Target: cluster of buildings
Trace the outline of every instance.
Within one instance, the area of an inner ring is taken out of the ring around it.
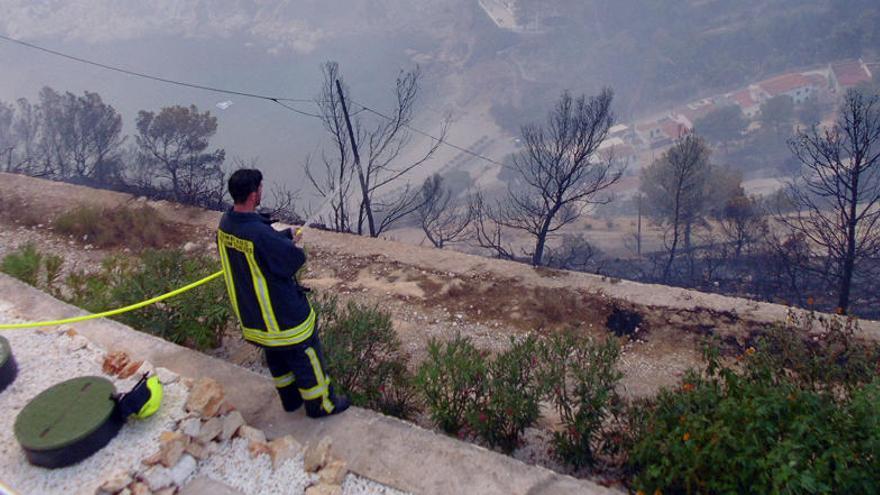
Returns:
[[[761,105],[769,99],[780,96],[789,96],[797,106],[812,98],[826,102],[834,102],[845,90],[872,80],[873,74],[868,65],[861,59],[834,63],[820,69],[782,74],[731,92],[706,98],[683,105],[651,118],[639,121],[631,126],[622,124],[614,126],[600,149],[621,159],[637,159],[638,153],[665,147],[692,130],[696,121],[717,109],[733,105],[738,106],[749,121],[759,117]]]

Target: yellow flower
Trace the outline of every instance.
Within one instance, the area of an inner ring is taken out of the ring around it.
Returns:
[[[694,384],[690,383],[684,383],[682,387],[682,389],[686,392],[690,392],[695,388]]]
[[[653,495],[662,495],[662,493],[660,489],[656,489]]]
[[[753,355],[756,351],[757,350],[753,347],[750,347],[745,351],[747,355]]]
[[[691,433],[687,432],[682,436],[683,441],[687,442],[690,438],[690,434]]]

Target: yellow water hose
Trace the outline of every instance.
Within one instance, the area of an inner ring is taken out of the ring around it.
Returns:
[[[223,275],[223,271],[221,270],[202,279],[175,290],[152,298],[144,301],[120,308],[98,313],[63,319],[50,321],[18,323],[12,324],[0,324],[0,330],[6,330],[30,328],[51,326],[74,323],[88,320],[112,316],[124,313],[138,309],[172,297],[188,291],[202,285]]]

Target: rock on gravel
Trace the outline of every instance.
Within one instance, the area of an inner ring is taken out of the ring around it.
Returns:
[[[123,470],[124,471],[119,471],[113,475],[101,484],[100,491],[105,493],[113,494],[123,490],[125,488],[132,482],[132,479],[128,472]]]
[[[268,446],[273,466],[276,469],[285,462],[301,454],[303,446],[290,435],[286,435],[269,442]]]
[[[306,448],[304,459],[304,466],[307,471],[312,473],[316,472],[324,466],[330,461],[330,451],[332,443],[330,437],[324,437],[316,444],[309,444]]]
[[[347,466],[345,462],[340,460],[333,460],[318,472],[321,483],[340,485],[344,480],[348,472]]]
[[[198,436],[201,429],[201,420],[196,417],[191,417],[193,418],[188,418],[180,422],[179,427],[179,431],[183,434],[192,437]]]
[[[169,470],[169,474],[175,485],[183,485],[186,481],[195,471],[197,467],[197,461],[191,455],[185,454],[174,467]]]
[[[220,441],[228,441],[238,432],[241,427],[245,425],[245,422],[243,417],[239,411],[232,411],[223,418],[223,424],[220,436]]]
[[[223,422],[221,418],[213,417],[200,426],[201,428],[197,436],[197,440],[203,444],[206,444],[216,438],[221,434],[223,427]]]
[[[156,368],[156,374],[162,384],[166,385],[177,382],[179,375],[163,367]]]
[[[217,415],[224,398],[224,393],[221,386],[215,380],[208,378],[201,378],[194,384],[186,403],[186,411],[198,413],[201,416],[207,418]]]
[[[255,428],[245,425],[238,428],[238,436],[246,440],[250,443],[266,443],[266,438],[264,432]]]

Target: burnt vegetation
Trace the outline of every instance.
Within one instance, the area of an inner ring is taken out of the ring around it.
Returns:
[[[418,227],[434,248],[459,247],[535,266],[597,273],[608,277],[667,284],[872,318],[880,316],[880,294],[874,282],[880,270],[880,101],[870,85],[841,95],[834,123],[815,123],[830,110],[771,99],[762,105],[758,132],[744,128],[740,113],[721,110],[698,121],[694,131],[684,133],[640,173],[640,188],[636,200],[624,202],[610,193],[626,173],[627,163],[600,149],[615,121],[609,88],[593,96],[562,93],[543,121],[521,127],[521,149],[506,159],[498,178],[508,184],[505,192],[471,189],[473,177],[460,169],[467,191],[451,187],[454,172],[432,175],[418,187],[409,183],[408,174],[431,160],[445,136],[446,121],[441,122],[442,132],[420,150],[411,126],[419,99],[422,75],[418,68],[400,72],[391,86],[394,108],[384,116],[351,102],[352,131],[349,135],[342,102],[350,93],[337,63],[322,66],[324,81],[316,103],[331,144],[306,160],[306,175],[317,194],[331,206],[314,224],[327,229],[377,237],[399,226]],[[13,105],[0,102],[0,165],[4,171],[112,189],[213,209],[225,208],[226,151],[210,145],[219,125],[216,117],[193,106],[173,106],[137,113],[134,136],[122,135],[122,116],[96,93],[63,94],[46,87],[34,103],[22,98]],[[788,140],[787,158],[781,159],[791,180],[787,187],[770,196],[748,195],[743,187],[743,169],[725,166],[759,134]],[[638,200],[639,222],[659,230],[660,242],[643,250],[642,228],[633,234],[631,255],[603,253],[592,239],[595,221],[577,227],[587,213],[602,219],[610,231],[618,227],[613,211],[631,210]],[[271,183],[265,195],[269,216],[296,224],[308,215],[300,209],[301,193]],[[258,160],[235,158],[232,167],[259,167]],[[361,166],[356,165],[351,136],[360,151]],[[22,223],[41,223],[24,212]]]

